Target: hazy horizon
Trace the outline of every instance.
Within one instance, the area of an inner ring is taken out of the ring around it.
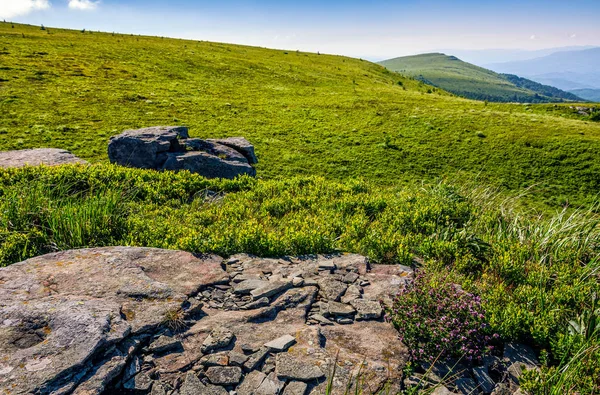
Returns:
[[[8,21],[65,28],[82,29],[214,41],[295,50],[336,54],[363,58],[376,61],[395,57],[431,52],[455,51],[460,58],[460,52],[488,52],[477,63],[497,61],[493,57],[494,52],[505,51],[504,56],[513,56],[506,61],[519,59],[518,53],[566,47],[600,46],[600,25],[596,23],[594,15],[600,14],[600,2],[584,0],[574,7],[561,1],[534,0],[523,2],[513,0],[505,1],[501,4],[469,0],[452,3],[438,0],[393,2],[389,1],[376,1],[366,4],[356,1],[333,1],[326,4],[312,0],[301,3],[276,2],[271,0],[206,2],[202,1],[178,0],[169,2],[132,0],[119,1],[109,0],[0,0],[0,18]]]

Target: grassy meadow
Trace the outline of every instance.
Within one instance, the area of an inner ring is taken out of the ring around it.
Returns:
[[[505,341],[520,341],[535,346],[543,366],[523,379],[523,389],[532,394],[597,394],[600,390],[600,276],[600,234],[597,193],[600,189],[600,123],[581,115],[567,104],[528,105],[487,103],[463,99],[360,59],[196,41],[64,30],[0,22],[0,150],[46,147],[64,148],[93,163],[89,166],[42,167],[0,170],[0,267],[52,251],[91,246],[134,245],[217,253],[225,256],[239,252],[268,256],[346,251],[364,254],[375,262],[391,264],[418,264],[428,273],[430,284],[453,282],[482,297],[488,324]],[[107,164],[107,138],[126,129],[166,124],[187,125],[194,137],[244,136],[256,145],[258,179],[208,180],[194,174],[127,169]]]
[[[600,186],[600,123],[584,119],[565,105],[541,107],[512,104],[488,104],[458,98],[360,59],[194,41],[63,30],[0,22],[0,150],[43,147],[62,147],[92,162],[107,162],[106,146],[109,137],[126,129],[157,125],[189,125],[192,137],[244,136],[254,143],[260,159],[257,169],[259,176],[266,179],[296,175],[320,175],[337,181],[360,176],[383,186],[447,179],[475,181],[518,193],[531,186],[523,202],[551,208],[566,205],[590,205]]]

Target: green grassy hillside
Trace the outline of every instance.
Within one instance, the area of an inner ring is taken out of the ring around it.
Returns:
[[[578,120],[547,107],[485,103],[463,100],[360,59],[203,42],[61,30],[0,22],[0,150],[59,146],[91,161],[107,161],[107,138],[125,129],[165,124],[188,125],[194,137],[244,136],[254,143],[259,156],[258,175],[264,178],[295,175],[319,175],[338,180],[361,176],[383,185],[436,180],[440,177],[474,180],[518,193],[531,186],[528,201],[553,205],[590,203],[600,188],[600,124]]]
[[[419,55],[396,58],[384,61],[380,63],[389,69],[418,79],[461,96],[478,100],[486,100],[498,102],[516,102],[535,103],[573,101],[582,101],[582,99],[570,93],[509,74],[499,74],[463,61],[455,57],[437,53]]]

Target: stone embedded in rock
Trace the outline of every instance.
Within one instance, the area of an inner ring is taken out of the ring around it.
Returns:
[[[325,375],[318,366],[312,364],[304,360],[298,358],[288,353],[279,353],[276,357],[276,373],[279,378],[287,380],[310,381],[322,379]]]
[[[357,314],[356,317],[357,320],[364,320],[379,319],[383,314],[383,309],[379,302],[361,299],[355,299],[349,302],[356,310]]]
[[[208,368],[205,373],[206,376],[212,384],[219,385],[232,385],[237,384],[241,381],[242,375],[242,371],[240,367],[228,367],[214,366]]]
[[[237,352],[233,351],[229,353],[229,364],[233,366],[243,366],[245,362],[246,363],[249,358],[248,356]]]
[[[329,301],[339,302],[341,298],[344,294],[348,286],[342,282],[329,277],[318,279],[318,283],[320,290]]]
[[[362,296],[361,289],[359,286],[352,284],[353,285],[349,285],[341,300],[342,303],[350,303],[354,300],[356,299],[360,299]]]
[[[40,148],[38,149],[32,149],[8,151],[0,152],[0,168],[17,168],[27,166],[33,166],[44,165],[51,166],[69,164],[86,164],[88,163],[65,150],[53,148]]]
[[[203,356],[198,362],[198,364],[206,367],[215,366],[227,366],[230,362],[229,354],[226,352],[219,352],[217,353],[211,354]]]
[[[181,342],[174,338],[167,336],[161,335],[158,339],[154,340],[148,347],[148,351],[152,353],[157,353],[157,354],[166,352],[174,349],[181,348]]]
[[[315,314],[311,316],[310,317],[310,318],[318,322],[322,325],[333,325],[333,323],[328,319],[323,316],[324,315],[319,314]]]
[[[259,163],[254,151],[254,147],[249,141],[242,137],[229,137],[231,138],[217,139],[208,139],[207,141],[216,143],[221,144],[234,149],[244,155],[250,164],[254,164]]]
[[[252,290],[250,293],[255,300],[260,299],[264,297],[269,297],[279,293],[283,292],[292,287],[291,282],[274,282],[267,285],[263,287]]]
[[[267,376],[263,373],[255,370],[249,373],[245,376],[243,381],[241,385],[237,388],[237,392],[239,395],[252,394],[256,394],[256,391],[260,386]]]
[[[233,289],[235,294],[250,294],[250,292],[256,289],[262,288],[270,285],[269,281],[262,280],[256,279],[248,279],[250,280],[245,280],[234,285]]]
[[[355,315],[356,311],[352,306],[345,304],[337,302],[330,302],[326,305],[325,309],[328,314],[336,317],[341,316],[345,317]]]
[[[152,385],[152,380],[146,373],[142,372],[137,374],[132,378],[123,384],[125,389],[141,391],[148,391]]]
[[[227,347],[232,341],[234,336],[233,332],[226,328],[219,327],[212,330],[208,337],[207,337],[203,343],[201,350],[203,353],[207,353],[217,349]]]
[[[342,280],[344,283],[351,284],[355,282],[359,277],[360,276],[356,273],[352,272],[345,274]]]
[[[287,350],[291,346],[296,342],[295,338],[290,335],[284,335],[265,344],[265,346],[272,351],[279,352]]]
[[[245,138],[237,147],[233,144],[223,144],[213,140],[189,139],[187,127],[171,126],[160,126],[134,130],[127,130],[119,135],[111,137],[108,148],[109,161],[123,166],[159,170],[170,170],[174,171],[185,170],[210,178],[232,178],[246,174],[254,177],[257,171],[250,165],[256,162],[253,147]],[[252,155],[248,156],[251,151]]]
[[[256,369],[264,360],[267,357],[268,353],[268,349],[264,347],[263,347],[253,354],[249,356],[248,360],[244,363],[244,369],[247,371],[251,371]]]
[[[288,385],[284,388],[283,395],[304,395],[306,392],[307,388],[307,384],[303,382],[299,381],[292,381],[287,384]]]
[[[253,302],[247,304],[243,306],[243,310],[244,309],[250,310],[268,306],[270,303],[269,298],[265,297],[263,297]]]

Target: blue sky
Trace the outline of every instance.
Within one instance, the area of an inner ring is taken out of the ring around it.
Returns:
[[[254,45],[266,47],[340,54],[377,60],[392,57],[443,49],[523,49],[530,50],[565,46],[600,45],[600,0],[580,0],[576,4],[565,0],[527,0],[477,1],[471,0],[335,1],[275,1],[271,0],[237,1],[222,0],[218,1],[186,0],[163,1],[151,0],[0,0],[0,19],[50,26],[127,33],[154,35]]]

